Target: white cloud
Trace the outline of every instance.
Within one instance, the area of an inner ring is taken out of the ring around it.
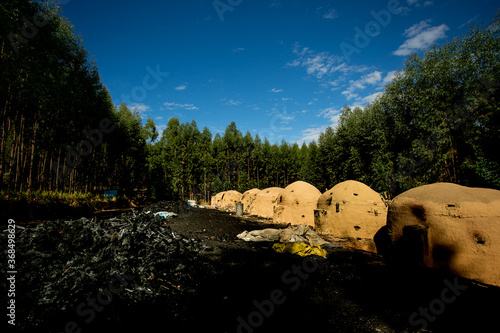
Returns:
[[[132,110],[137,110],[141,115],[145,115],[145,111],[146,112],[150,110],[151,110],[150,106],[146,105],[142,103],[133,103],[129,105],[129,109]]]
[[[323,14],[322,18],[332,20],[340,16],[337,13],[336,9],[330,9],[324,14]]]
[[[430,27],[430,24],[431,20],[429,19],[427,20],[423,20],[407,29],[405,29],[405,31],[403,35],[409,38],[415,36],[421,32],[426,28]]]
[[[249,104],[251,105],[247,105],[245,106],[254,110],[257,110],[255,111],[262,109],[256,104]]]
[[[247,50],[244,48],[240,47],[238,48],[232,49],[232,53],[237,53]]]
[[[188,87],[186,86],[188,85],[184,84],[179,86],[174,88],[176,89],[175,90],[181,91],[186,89]]]
[[[285,116],[280,114],[279,117],[279,118],[283,120],[282,122],[289,122],[290,120],[294,120],[295,116]]]
[[[361,90],[365,89],[369,85],[376,85],[382,81],[382,72],[378,71],[374,71],[374,72],[367,74],[363,76],[358,80],[350,80],[350,85],[347,89],[342,92],[342,95],[346,96],[346,100],[357,99],[359,96],[359,94],[353,92],[358,89]]]
[[[329,87],[331,86],[330,90],[333,91],[337,90],[341,88],[343,82],[346,81],[346,77],[344,76],[340,76],[335,79],[335,80],[327,82],[327,86]]]
[[[387,74],[382,81],[382,85],[384,85],[384,86],[392,81],[396,76],[397,71],[391,71],[387,73]]]
[[[352,100],[353,105],[350,106],[353,108],[357,106],[363,108],[367,104],[371,102],[384,93],[380,91],[376,91],[381,89],[395,78],[397,71],[390,71],[384,76],[382,72],[378,71],[373,72],[363,76],[357,80],[351,80],[348,87],[342,93],[345,97],[348,102]],[[357,90],[363,90],[372,87],[372,93],[364,97],[357,92]],[[374,87],[376,92],[373,92]]]
[[[361,103],[363,104],[367,104],[372,102],[373,101],[378,97],[384,94],[382,93],[384,92],[376,92],[361,99]]]
[[[272,1],[269,5],[269,7],[274,8],[276,8],[280,6],[280,2],[279,0],[276,0]]]
[[[466,22],[459,26],[458,28],[461,29],[464,27],[469,25],[476,20],[479,16],[480,15],[475,15],[475,16],[471,18]]]
[[[353,87],[349,87],[348,89],[342,92],[342,95],[346,96],[346,98],[348,101],[352,99],[358,98],[359,96],[359,94],[355,94],[354,92],[354,88]]]
[[[157,132],[160,134],[157,139],[158,140],[160,140],[162,136],[162,132],[166,129],[167,125],[165,124],[157,124],[156,127]]]
[[[309,102],[306,104],[310,105],[314,104],[314,102],[318,101],[318,98],[314,98]]]
[[[322,109],[318,115],[329,120],[330,121],[330,125],[332,128],[336,126],[338,122],[341,113],[341,109],[337,109],[333,107],[329,107],[331,108]]]
[[[165,102],[163,105],[169,110],[183,109],[186,110],[197,110],[200,109],[192,104],[183,104],[172,102]]]
[[[368,84],[372,85],[376,84],[381,81],[382,77],[382,72],[378,71],[375,71],[362,77],[360,81],[364,84]]]
[[[222,103],[226,105],[232,106],[236,106],[241,104],[243,102],[231,99],[227,99],[225,98],[221,100]]]
[[[300,67],[304,68],[309,76],[316,78],[322,87],[329,88],[333,91],[343,88],[342,85],[349,77],[355,73],[363,73],[373,68],[365,65],[348,65],[342,56],[333,55],[326,51],[320,52],[313,51],[307,47],[303,47],[298,43],[294,43],[293,52],[299,57],[285,65],[289,67]],[[350,97],[354,98],[355,96]]]
[[[283,92],[283,89],[272,88],[270,91],[271,92],[278,93]]]
[[[314,141],[312,140],[317,141],[321,133],[324,132],[329,125],[323,125],[321,126],[312,128],[308,128],[301,131],[302,136],[299,140],[295,141],[299,144],[300,144],[304,142],[308,143]]]
[[[336,71],[338,66],[342,63],[343,59],[342,57],[332,55],[327,52],[315,52],[306,47],[302,47],[296,43],[293,50],[294,53],[300,57],[287,64],[288,66],[293,67],[305,67],[308,75],[314,76],[319,79],[326,75],[329,75]]]
[[[404,36],[409,38],[392,54],[396,55],[401,56],[406,56],[412,53],[429,47],[433,44],[439,39],[442,39],[447,37],[445,32],[449,30],[449,27],[445,24],[438,26],[430,26],[430,20],[426,20],[420,22],[405,30]]]
[[[339,15],[336,9],[329,7],[331,6],[323,7],[321,6],[316,9],[316,13],[320,18],[328,20],[333,20],[340,16]]]
[[[303,63],[306,66],[308,75],[313,75],[319,78],[323,77],[322,76],[331,72],[333,63],[336,62],[335,57],[329,55],[325,52],[318,54],[314,55],[305,59]]]
[[[324,118],[328,120],[328,124],[326,124],[305,129],[301,131],[301,138],[295,142],[301,144],[303,141],[308,143],[314,140],[317,141],[319,137],[319,135],[325,131],[327,127],[336,128],[341,112],[341,110],[334,107],[328,107],[330,108],[321,109],[317,116]]]
[[[421,6],[419,0],[407,0],[407,3],[409,6],[414,5],[417,7],[419,7]],[[428,6],[433,5],[433,1],[424,1],[423,6]]]

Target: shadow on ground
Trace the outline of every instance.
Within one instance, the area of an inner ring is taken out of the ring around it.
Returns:
[[[287,254],[274,253],[269,243],[247,243],[236,238],[237,234],[243,231],[277,226],[239,218],[226,213],[205,209],[182,214],[168,224],[170,229],[203,249],[185,276],[196,283],[189,292],[179,296],[174,286],[169,287],[169,292],[146,300],[128,304],[117,295],[88,325],[73,309],[57,312],[46,318],[36,332],[64,332],[65,324],[74,320],[82,332],[152,331],[173,332],[296,332],[318,329],[333,332],[415,332],[424,329],[434,332],[469,331],[487,331],[496,326],[496,317],[500,311],[500,288],[477,285],[476,283],[422,267],[409,265],[369,253],[341,248],[331,248],[327,259],[316,257],[304,258]]]

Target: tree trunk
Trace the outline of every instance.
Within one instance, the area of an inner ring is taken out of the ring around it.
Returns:
[[[61,165],[60,161],[61,155],[61,145],[59,148],[57,163],[56,173],[55,182],[55,190],[57,191],[59,188],[59,178],[63,179],[65,170],[66,167],[64,163],[62,164],[62,170],[59,169],[61,169],[59,166]],[[61,177],[60,174],[60,173],[62,173]]]
[[[259,169],[258,165],[256,169],[257,177],[257,188],[260,188],[260,182],[259,173]]]
[[[231,183],[230,172],[230,166],[229,151],[226,152],[227,164],[227,178],[229,183]]]
[[[21,184],[18,188],[18,181],[20,177],[20,173],[22,172],[22,157],[23,145],[24,123],[24,118],[25,117],[21,116],[20,128],[19,132],[18,139],[19,144],[17,145],[16,154],[16,171],[14,181],[14,189],[19,190],[19,193],[23,192],[22,191],[22,186]]]
[[[6,143],[6,138],[8,135],[10,131],[11,121],[10,117],[7,116],[8,102],[6,98],[2,114],[2,119],[3,119],[1,128],[2,128],[1,136],[0,140],[0,156],[3,160],[4,155],[4,151]],[[0,179],[3,179],[4,162],[0,160]],[[9,84],[7,88],[7,95],[11,97],[10,98],[12,101],[12,96],[10,96],[10,90],[11,85]],[[2,44],[2,53],[3,51],[3,42]]]
[[[39,182],[39,191],[41,191],[43,186],[47,185],[43,183],[45,183],[45,170],[47,159],[48,153],[47,151],[44,155],[42,163],[39,163],[40,167],[38,182]]]
[[[250,178],[250,159],[248,156],[247,161],[247,173],[249,180]]]
[[[36,137],[37,125],[37,113],[35,113],[34,121],[33,126],[33,136],[31,140],[31,147],[30,162],[28,180],[28,197],[30,201],[31,199],[32,185],[32,174],[34,162],[34,153]]]
[[[206,174],[206,168],[204,171],[204,197],[206,203],[207,201],[208,196],[207,189]]]

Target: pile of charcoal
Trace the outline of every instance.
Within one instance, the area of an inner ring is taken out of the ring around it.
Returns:
[[[190,206],[184,201],[161,201],[150,205],[142,209],[142,212],[151,212],[166,211],[173,212],[177,214],[196,213],[197,209]],[[132,215],[136,213],[135,211],[132,211]]]
[[[205,249],[196,240],[185,238],[173,232],[168,225],[169,220],[153,213],[157,211],[171,211],[182,214],[194,210],[183,202],[160,202],[137,211],[135,210],[114,218],[103,220],[90,219],[46,221],[33,228],[18,229],[16,250],[18,265],[23,267],[18,276],[19,302],[29,306],[20,305],[19,328],[32,330],[44,325],[45,319],[56,314],[67,314],[80,315],[82,320],[89,321],[92,307],[84,303],[93,297],[109,307],[121,304],[145,304],[162,298],[173,307],[182,298],[195,293],[199,282],[199,276],[211,268],[208,263],[200,262],[198,254]],[[121,300],[111,302],[112,298]]]

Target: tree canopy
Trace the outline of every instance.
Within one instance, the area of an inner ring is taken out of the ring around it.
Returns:
[[[68,21],[62,18],[59,7],[55,3],[23,0],[9,0],[0,3],[0,23],[2,27],[0,59],[0,98],[2,117],[0,126],[0,190],[7,196],[40,190],[89,192],[115,188],[125,190],[144,188],[155,198],[176,197],[208,200],[216,192],[232,189],[242,192],[250,188],[283,187],[297,180],[307,181],[323,191],[342,181],[350,179],[362,181],[376,190],[394,196],[412,187],[435,182],[452,182],[465,185],[500,189],[500,63],[499,16],[488,26],[471,26],[468,33],[441,46],[435,46],[419,55],[412,54],[380,97],[363,108],[344,106],[337,125],[326,129],[317,140],[307,144],[282,141],[278,144],[248,132],[242,133],[234,122],[229,123],[224,132],[213,135],[208,128],[199,129],[196,121],[182,123],[176,118],[171,118],[163,132],[159,133],[152,119],[143,120],[137,110],[132,110],[125,103],[115,106],[83,44]]]

